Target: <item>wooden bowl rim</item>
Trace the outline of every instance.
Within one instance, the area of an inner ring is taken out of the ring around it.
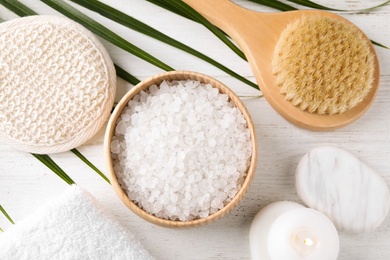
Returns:
[[[254,125],[249,113],[244,104],[235,93],[222,83],[211,77],[200,73],[188,71],[172,71],[156,75],[139,83],[126,93],[115,108],[109,120],[104,139],[104,150],[106,162],[110,177],[111,184],[114,190],[123,203],[136,214],[142,218],[157,225],[165,227],[193,227],[209,223],[223,217],[235,207],[241,200],[247,192],[252,181],[255,173],[257,162],[257,138]],[[252,149],[252,154],[249,168],[248,169],[243,184],[233,199],[221,209],[215,213],[210,215],[205,218],[196,219],[191,221],[176,221],[158,218],[142,209],[129,198],[120,185],[117,179],[113,166],[113,161],[111,154],[110,146],[116,123],[122,112],[132,98],[139,92],[148,88],[154,84],[159,84],[165,80],[169,81],[176,80],[187,80],[185,79],[197,80],[203,83],[208,83],[219,90],[220,93],[227,94],[229,98],[236,106],[240,110],[247,122],[248,128],[250,130]]]

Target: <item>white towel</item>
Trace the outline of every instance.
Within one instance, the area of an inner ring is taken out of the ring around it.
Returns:
[[[113,259],[153,259],[128,230],[119,224],[110,214],[97,204],[96,200],[88,193],[77,186],[73,185],[66,190],[62,195],[38,209],[35,213],[18,223],[2,234],[0,234],[0,259],[4,260],[7,259],[37,259],[41,260],[46,259],[96,259],[100,260]]]

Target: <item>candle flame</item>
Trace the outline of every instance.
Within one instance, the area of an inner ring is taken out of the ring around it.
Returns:
[[[303,239],[305,240],[303,241],[306,246],[312,246],[314,242],[313,241],[313,240],[309,238],[305,238],[307,239]]]
[[[320,242],[315,234],[311,231],[303,229],[300,229],[292,235],[292,242],[293,246],[297,253],[298,254],[303,257],[311,254],[315,253],[318,248],[319,248],[319,244]]]

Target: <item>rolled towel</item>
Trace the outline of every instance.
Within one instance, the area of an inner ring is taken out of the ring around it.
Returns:
[[[141,245],[127,229],[122,226],[105,210],[99,205],[92,195],[75,185],[71,185],[63,194],[44,205],[31,215],[0,235],[0,259],[19,259],[51,259],[119,259],[154,259]]]

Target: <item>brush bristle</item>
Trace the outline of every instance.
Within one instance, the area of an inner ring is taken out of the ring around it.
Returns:
[[[275,48],[272,65],[277,85],[281,87],[280,93],[295,106],[312,113],[323,114],[331,114],[342,113],[355,106],[365,98],[371,89],[374,78],[374,55],[371,51],[369,45],[361,32],[355,27],[349,23],[328,17],[305,17],[289,24],[283,32]]]

